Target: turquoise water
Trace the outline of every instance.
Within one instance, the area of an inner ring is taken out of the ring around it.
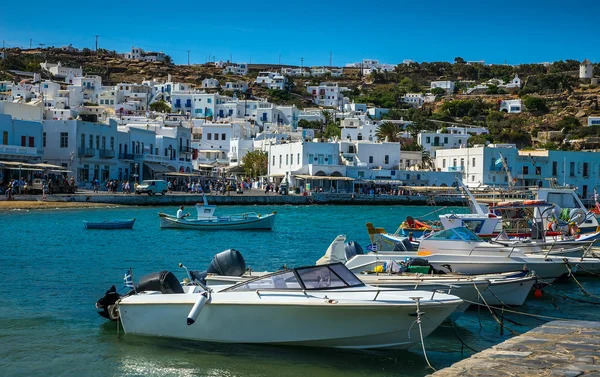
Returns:
[[[242,252],[248,265],[256,271],[277,269],[283,265],[294,266],[314,264],[337,234],[345,234],[365,247],[369,243],[365,225],[368,220],[392,233],[407,214],[416,217],[432,211],[431,207],[385,206],[222,206],[217,211],[221,215],[252,211],[261,213],[278,212],[275,231],[258,232],[201,232],[159,228],[157,212],[176,212],[176,207],[139,207],[91,209],[13,211],[1,213],[3,246],[0,256],[3,288],[0,292],[0,375],[5,376],[234,376],[423,376],[430,373],[419,346],[407,351],[349,351],[261,346],[209,344],[128,336],[118,337],[115,323],[107,322],[96,314],[94,304],[112,284],[122,286],[123,273],[131,266],[135,277],[167,268],[183,279],[185,272],[176,266],[181,262],[193,269],[204,269],[216,253],[229,248],[236,248]],[[461,342],[476,350],[482,350],[511,336],[510,329],[520,333],[544,321],[506,313],[504,334],[486,309],[467,311],[454,325],[445,324],[426,339],[427,354],[434,368],[442,368],[472,354]],[[556,295],[545,294],[541,299],[532,298],[521,311],[561,318],[594,319],[600,314],[599,305],[563,299]],[[104,231],[83,229],[83,220],[90,221],[133,217],[137,220],[133,230]],[[557,286],[570,297],[598,302],[593,296],[585,296],[573,282]],[[585,288],[594,294],[600,292],[596,278],[581,279]],[[464,212],[465,208],[451,208],[455,213]]]

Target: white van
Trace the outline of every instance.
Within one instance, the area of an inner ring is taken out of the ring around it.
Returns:
[[[165,195],[167,192],[167,182],[164,180],[144,180],[136,187],[135,192],[137,194],[147,193],[148,195],[152,195],[160,193],[160,194]]]

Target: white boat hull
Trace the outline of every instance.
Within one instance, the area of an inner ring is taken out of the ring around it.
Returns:
[[[537,277],[533,276],[528,277],[491,280],[491,284],[486,291],[482,292],[482,295],[488,305],[497,305],[522,306],[528,295],[537,281]]]
[[[250,216],[246,218],[242,217],[215,217],[203,219],[178,219],[176,217],[160,213],[160,228],[196,229],[197,230],[270,230],[274,227],[275,219],[275,214],[269,214],[258,217]]]
[[[416,309],[415,303],[397,304],[387,303],[384,292],[368,305],[361,301],[340,303],[342,299],[336,296],[336,300],[326,299],[325,295],[336,295],[330,291],[319,292],[315,300],[305,297],[298,301],[296,292],[247,292],[252,297],[238,302],[221,302],[213,300],[205,305],[194,324],[188,327],[185,320],[200,294],[179,294],[161,295],[160,302],[151,302],[142,295],[132,296],[122,300],[118,306],[125,333],[146,336],[176,338],[210,342],[272,344],[343,348],[407,348],[420,341],[418,324],[414,324]],[[462,301],[451,296],[437,294],[446,298],[441,301],[431,301],[421,304],[423,337],[432,332]],[[280,303],[291,296],[291,301],[285,304]],[[260,303],[256,303],[257,294],[260,298]],[[375,293],[365,293],[372,298]]]

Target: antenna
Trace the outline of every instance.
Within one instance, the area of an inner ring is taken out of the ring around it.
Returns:
[[[95,50],[97,53],[98,49],[98,41],[99,35],[95,35]]]
[[[187,65],[188,64],[189,67],[190,63],[190,50],[187,50],[188,61]]]

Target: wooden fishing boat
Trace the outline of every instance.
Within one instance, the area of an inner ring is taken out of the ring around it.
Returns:
[[[127,220],[109,220],[98,222],[93,222],[83,221],[85,229],[132,229],[136,219],[135,218]]]

